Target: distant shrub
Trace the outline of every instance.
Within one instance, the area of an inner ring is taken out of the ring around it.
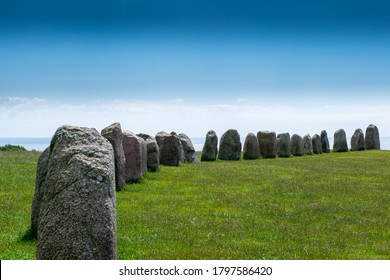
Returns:
[[[22,146],[16,145],[12,145],[8,144],[4,146],[0,146],[0,151],[26,151],[26,149]]]

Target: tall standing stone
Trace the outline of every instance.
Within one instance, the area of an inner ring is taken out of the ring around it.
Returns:
[[[316,154],[322,154],[322,150],[321,139],[319,135],[317,134],[315,134],[312,138],[312,143],[313,153]]]
[[[360,129],[356,129],[352,137],[351,138],[351,151],[360,151],[365,149],[365,143],[364,134],[362,130]]]
[[[198,163],[198,160],[196,156],[195,149],[190,138],[185,134],[183,133],[181,133],[178,135],[181,142],[184,154],[186,164],[187,163]]]
[[[307,155],[312,155],[313,153],[312,139],[310,135],[311,134],[307,134],[303,137],[304,147],[304,154]]]
[[[326,130],[322,130],[321,133],[320,137],[321,139],[322,152],[325,153],[330,153],[330,149],[329,142]]]
[[[146,147],[147,153],[146,151],[147,157],[147,169],[152,172],[156,171],[159,167],[159,148],[157,142],[154,137],[150,136],[151,135],[141,133],[136,135],[140,137],[145,140]]]
[[[115,166],[116,190],[119,191],[122,189],[126,182],[125,167],[126,161],[124,152],[123,147],[123,136],[121,126],[119,123],[114,123],[109,126],[103,129],[101,133],[103,137],[104,137],[112,144],[114,152],[115,162]]]
[[[288,133],[282,133],[277,136],[277,155],[280,157],[289,157],[291,156],[291,152],[290,149],[291,143],[290,134]]]
[[[180,140],[178,136],[174,134],[169,134],[165,132],[160,132],[158,133],[157,133],[155,138],[158,144],[159,149],[160,153],[160,163],[161,165],[172,166],[179,166],[180,163],[182,159],[182,151],[181,144]]]
[[[336,152],[347,152],[348,150],[348,146],[347,142],[346,135],[345,131],[342,129],[338,129],[334,134],[334,140],[333,151]]]
[[[211,130],[207,132],[204,145],[202,151],[201,157],[201,161],[215,161],[217,156],[218,150],[217,145],[218,147],[218,138],[215,131]]]
[[[142,146],[145,144],[143,139],[132,132],[128,131],[123,131],[123,148],[126,160],[125,170],[126,178],[126,182],[135,182],[142,178],[144,173],[147,168],[147,159],[143,157],[145,157],[145,147]]]
[[[260,153],[263,158],[275,158],[276,156],[276,150],[277,144],[276,133],[272,131],[259,131],[257,134],[258,141],[259,143]]]
[[[296,134],[293,134],[291,137],[291,143],[290,150],[292,155],[295,156],[303,156],[304,154],[304,145],[303,138],[300,136]]]
[[[372,149],[376,150],[380,150],[380,142],[379,131],[377,127],[375,125],[371,124],[366,128],[365,145],[367,150],[372,150]]]
[[[219,148],[218,158],[222,160],[240,160],[241,156],[241,146],[240,136],[237,130],[233,129],[229,129],[222,135]]]
[[[248,133],[245,140],[243,150],[243,158],[246,159],[258,159],[260,156],[260,152],[259,143],[257,138],[255,134],[251,133]]]
[[[61,126],[55,133],[51,141],[47,171],[41,186],[42,195],[39,212],[37,250],[37,259],[77,260],[75,259],[91,260],[116,259],[116,215],[115,168],[113,148],[109,141],[102,136],[95,129],[69,126]]]
[[[39,215],[43,192],[42,186],[44,182],[47,175],[48,169],[50,151],[50,147],[47,147],[43,152],[39,158],[37,164],[35,190],[34,196],[31,209],[31,230],[34,237],[36,238],[38,229]]]

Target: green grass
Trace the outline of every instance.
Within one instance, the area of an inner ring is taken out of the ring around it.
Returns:
[[[35,242],[29,240],[25,236],[30,226],[31,203],[34,194],[35,180],[36,163],[40,153],[35,152],[17,151],[19,152],[1,151],[0,154],[0,243],[0,259],[35,259]]]
[[[290,158],[205,162],[197,164],[184,164],[179,167],[161,167],[157,173],[148,173],[139,184],[128,185],[117,194],[117,238],[119,259],[390,259],[390,151],[364,151],[360,152],[336,153]],[[0,217],[0,259],[29,259],[35,257],[35,241],[29,241],[28,234],[31,201],[33,196],[37,153],[13,153],[1,152],[0,159],[1,212]]]

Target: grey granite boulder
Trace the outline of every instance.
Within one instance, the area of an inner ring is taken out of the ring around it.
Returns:
[[[244,142],[243,153],[243,158],[246,159],[258,159],[260,156],[260,152],[259,143],[257,138],[255,134],[252,133],[248,133]]]
[[[240,160],[241,156],[241,150],[242,144],[241,146],[240,136],[237,130],[233,129],[229,129],[222,135],[219,148],[218,158],[222,160]]]
[[[329,153],[330,151],[329,141],[328,138],[326,130],[322,130],[321,133],[320,137],[321,139],[322,152],[325,153]]]
[[[177,133],[173,131],[172,133],[171,131],[171,135],[176,136],[179,140],[179,157],[180,163],[185,163],[186,161],[186,159],[184,151],[183,145],[178,134]]]
[[[159,167],[159,148],[156,139],[150,135],[141,133],[136,135],[140,137],[145,141],[146,146],[147,162],[147,167],[148,171],[152,171],[152,172],[156,171]]]
[[[295,156],[303,156],[304,154],[304,145],[303,138],[300,136],[296,134],[293,134],[291,137],[291,141],[290,150],[292,155]]]
[[[185,134],[183,133],[181,133],[178,135],[181,142],[184,154],[185,162],[188,163],[198,163],[198,160],[196,156],[195,149],[190,138]]]
[[[126,182],[136,182],[141,179],[143,175],[147,169],[147,155],[145,142],[142,138],[137,136],[137,135],[130,131],[123,131],[123,148],[126,160],[125,171],[126,178]]]
[[[365,140],[365,145],[367,150],[380,150],[380,142],[379,131],[377,127],[375,125],[371,124],[367,127],[366,131]]]
[[[160,155],[160,164],[168,166],[179,166],[180,162],[182,162],[183,152],[180,140],[178,136],[174,134],[169,134],[164,132],[157,133],[155,138],[158,144]]]
[[[201,161],[215,161],[217,157],[218,150],[217,145],[218,147],[218,138],[215,131],[211,130],[207,132],[204,145],[202,151],[201,157]]]
[[[49,159],[50,151],[50,147],[47,147],[40,156],[37,163],[35,190],[31,210],[31,227],[32,235],[36,238],[37,236],[39,216],[40,208],[43,192],[42,186],[47,174],[48,170]]]
[[[356,129],[352,137],[351,138],[351,151],[360,151],[365,149],[365,145],[364,132],[360,129]]]
[[[304,154],[307,155],[312,155],[313,153],[312,139],[310,135],[311,134],[307,134],[303,137],[304,147]]]
[[[347,142],[346,135],[345,131],[343,129],[339,129],[334,133],[334,137],[333,152],[347,152],[348,150],[348,146]]]
[[[116,197],[114,153],[111,143],[102,136],[95,129],[69,126],[61,126],[55,133],[51,141],[46,174],[41,186],[41,197],[38,222],[37,259],[77,260],[75,259],[91,260],[116,259]]]
[[[277,144],[276,133],[271,131],[259,131],[257,134],[258,141],[259,143],[260,153],[263,158],[275,158],[276,156],[276,148]]]
[[[277,135],[277,155],[280,157],[289,157],[291,156],[291,152],[290,149],[291,143],[290,134],[288,133],[282,133]]]
[[[126,161],[124,152],[123,147],[123,136],[121,126],[119,123],[114,123],[109,126],[103,129],[101,133],[103,137],[104,137],[112,144],[114,152],[115,162],[116,187],[116,190],[119,191],[122,189],[126,182],[125,167]]]
[[[319,135],[317,134],[315,134],[312,138],[312,143],[313,153],[316,154],[322,154],[322,150],[321,139]]]

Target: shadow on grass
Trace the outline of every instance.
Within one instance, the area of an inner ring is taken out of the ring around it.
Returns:
[[[33,232],[31,228],[27,229],[19,238],[18,241],[23,242],[31,242],[36,241],[36,236]]]

